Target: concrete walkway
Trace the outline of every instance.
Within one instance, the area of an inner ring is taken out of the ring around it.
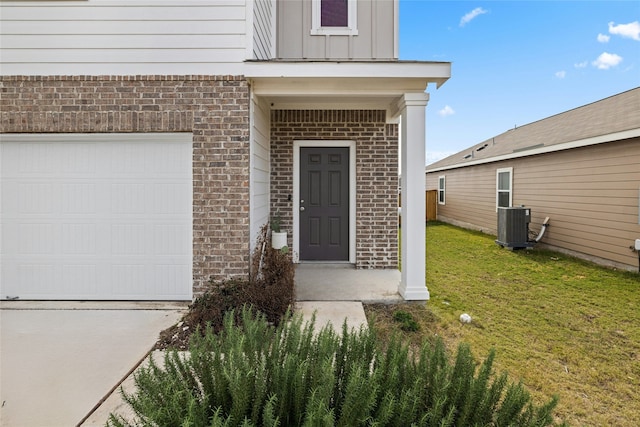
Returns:
[[[119,386],[129,391],[134,391],[132,371],[141,363],[147,363],[145,358],[157,339],[159,332],[176,323],[187,308],[186,304],[80,302],[4,302],[0,303],[1,345],[0,362],[1,368],[0,401],[4,402],[0,414],[0,425],[51,427],[76,425],[83,419],[82,426],[103,426],[112,411],[128,418],[132,414],[120,397]],[[362,302],[398,302],[402,300],[397,291],[400,275],[397,270],[356,270],[351,265],[337,264],[299,264],[296,270],[296,309],[308,320],[315,314],[317,328],[330,323],[338,333],[346,319],[348,328],[358,329],[367,323]],[[164,355],[157,352],[154,357],[159,362]]]
[[[309,322],[314,314],[316,318],[316,329],[320,329],[328,323],[339,333],[346,319],[348,329],[357,329],[368,324],[362,302],[398,302],[403,300],[397,292],[400,275],[398,270],[356,270],[351,265],[339,264],[319,264],[299,264],[296,269],[296,310],[303,315],[304,320]],[[132,414],[129,408],[123,403],[118,389],[86,420],[83,426],[103,426],[111,412],[130,418]],[[133,376],[131,375],[121,384],[124,391],[131,392],[135,390]],[[164,356],[160,351],[153,354],[155,361],[161,361]]]
[[[345,320],[349,329],[357,329],[368,324],[362,302],[399,302],[403,300],[398,293],[398,286],[400,279],[400,272],[396,270],[372,270],[356,269],[348,264],[337,264],[310,263],[298,265],[296,269],[296,308],[303,316],[308,321],[315,312],[317,327],[322,327],[328,323],[339,333]]]
[[[0,426],[64,427],[77,425],[146,355],[157,340],[159,332],[177,322],[187,306],[183,304],[93,303],[65,302],[61,303],[2,301],[0,305],[0,400],[2,404],[0,411]]]

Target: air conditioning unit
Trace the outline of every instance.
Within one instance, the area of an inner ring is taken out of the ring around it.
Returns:
[[[511,249],[532,248],[535,242],[529,240],[529,225],[531,218],[531,209],[523,207],[510,207],[506,208],[498,207],[497,236],[496,244]]]

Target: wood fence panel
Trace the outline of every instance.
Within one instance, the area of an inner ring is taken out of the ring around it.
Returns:
[[[425,220],[430,221],[437,220],[437,190],[427,190],[425,194],[426,212],[426,216]],[[401,198],[398,198],[398,206],[401,207]],[[399,215],[399,225],[401,225],[401,218]]]
[[[431,221],[437,219],[437,190],[427,190],[426,193],[426,221]]]

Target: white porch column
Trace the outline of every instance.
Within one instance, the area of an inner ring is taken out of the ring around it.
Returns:
[[[401,115],[401,213],[402,217],[401,228],[401,280],[398,291],[405,300],[429,300],[429,295],[425,281],[426,268],[425,227],[426,210],[425,201],[425,110],[429,97],[427,93],[406,93],[397,105]]]

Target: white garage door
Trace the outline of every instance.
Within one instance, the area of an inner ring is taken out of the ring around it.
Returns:
[[[0,176],[1,180],[0,207],[0,290],[2,298],[68,300],[183,300],[192,298],[192,147],[190,134],[76,134],[54,135],[0,135]]]

